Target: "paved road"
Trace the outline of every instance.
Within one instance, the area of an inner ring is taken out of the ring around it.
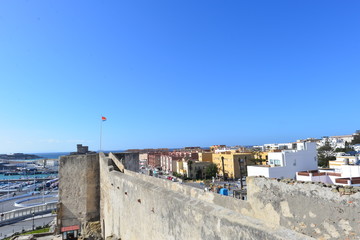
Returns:
[[[20,198],[19,198],[3,202],[0,202],[0,212],[5,212],[10,211],[14,209],[18,209],[15,207],[14,206],[14,202],[16,201],[20,201],[18,200],[29,198],[29,196],[26,197]]]
[[[4,179],[0,180],[2,182],[25,182],[29,181],[27,182],[36,181],[46,181],[55,179],[57,177],[48,177],[46,178],[29,178],[19,179],[21,178],[17,179]]]
[[[31,197],[32,196],[25,196],[27,197],[19,198],[15,199],[6,201],[4,202],[0,202],[0,213],[10,211],[14,209],[20,209],[14,206],[15,201],[17,201]],[[37,200],[32,200],[25,203],[25,204],[29,204],[37,202],[42,203],[42,199],[35,199]],[[44,198],[44,201],[47,202],[53,201],[57,199],[58,198]],[[58,193],[56,192],[52,192],[51,195],[55,195]],[[41,196],[43,195],[32,195],[35,197]],[[18,195],[22,194],[26,194],[24,193],[18,193]],[[47,196],[46,194],[45,196]]]
[[[31,218],[23,220],[23,221],[8,225],[0,227],[0,239],[2,239],[6,237],[11,235],[16,232],[20,232],[24,229],[25,231],[32,230],[33,221],[32,217]],[[34,222],[35,228],[38,226],[43,226],[53,221],[56,216],[57,215],[47,214],[48,215],[38,216],[34,217]]]

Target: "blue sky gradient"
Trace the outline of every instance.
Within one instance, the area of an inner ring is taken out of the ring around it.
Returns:
[[[88,144],[91,150],[98,150],[101,114],[109,119],[103,125],[103,149],[115,149],[163,147],[206,146],[215,144],[244,145],[294,141],[303,138],[331,135],[350,134],[359,129],[360,45],[360,1],[217,1],[213,0],[95,1],[0,1],[0,81],[1,85],[0,153],[21,152],[49,152],[74,151],[76,143]]]

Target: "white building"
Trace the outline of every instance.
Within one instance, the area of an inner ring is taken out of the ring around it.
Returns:
[[[335,149],[338,148],[345,148],[345,144],[348,143],[346,144],[351,145],[355,140],[355,143],[359,143],[360,137],[360,130],[357,130],[356,132],[350,135],[331,136],[329,138],[328,136],[324,137],[318,141],[318,147],[324,146],[326,142],[329,142],[330,146]]]
[[[360,164],[360,157],[358,154],[352,155],[351,155],[344,153],[338,153],[336,157],[336,160],[332,161],[329,161],[329,168],[333,168],[336,172],[339,169],[341,169],[341,166],[346,165],[353,164],[351,165],[356,165]]]
[[[354,151],[356,151],[360,152],[360,144],[355,144],[354,146],[353,144]]]
[[[140,153],[139,156],[139,161],[140,167],[144,167],[148,164],[146,164],[148,160],[148,153]]]
[[[271,178],[291,178],[295,179],[296,172],[301,171],[314,170],[318,169],[317,152],[316,147],[316,143],[312,142],[299,142],[295,143],[291,143],[293,150],[283,150],[279,152],[269,152],[268,157],[268,161],[269,165],[265,165],[247,166],[248,176],[263,176]]]
[[[330,170],[308,171],[297,172],[296,176],[296,180],[301,181],[305,181],[320,182],[330,184],[343,185],[360,186],[360,165],[342,165],[337,168],[338,169]]]
[[[340,148],[345,148],[345,143],[351,144],[352,140],[354,139],[353,135],[343,135],[341,136],[336,136],[324,137],[319,141],[318,142],[318,147],[324,146],[327,141],[333,149]]]
[[[267,150],[265,149],[264,145],[256,145],[251,147],[253,148],[251,149],[261,151],[263,152]]]
[[[264,144],[264,149],[265,151],[276,150],[284,150],[293,149],[293,144],[295,143],[275,143],[273,144]]]
[[[160,158],[160,165],[163,171],[165,171],[165,173],[169,173],[174,171],[173,168],[173,163],[172,156],[166,155],[161,155]]]
[[[47,159],[46,162],[46,166],[54,167],[58,167],[59,165],[59,160],[57,159]]]

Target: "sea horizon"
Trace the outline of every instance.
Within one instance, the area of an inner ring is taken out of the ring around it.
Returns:
[[[69,155],[71,152],[69,151],[64,151],[66,152],[60,151],[62,152],[25,152],[22,154],[36,155],[42,158],[31,159],[27,159],[25,160],[30,160],[49,159],[57,159],[61,156]],[[102,152],[106,153],[113,152],[124,152],[128,150],[128,149],[124,150],[110,150],[94,151],[97,152]],[[185,147],[179,147],[177,148],[167,148],[170,152],[171,151],[179,149],[183,149]],[[199,147],[202,149],[209,149],[209,147]],[[11,153],[1,153],[4,154],[13,154]],[[148,148],[142,148],[145,149],[150,149]],[[152,149],[156,149],[158,148],[154,148]],[[167,147],[163,147],[165,148]],[[139,149],[141,149],[140,147]],[[71,151],[73,152],[75,151]]]

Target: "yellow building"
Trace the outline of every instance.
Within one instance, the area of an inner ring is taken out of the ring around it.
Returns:
[[[329,161],[329,168],[336,168],[334,169],[341,167],[343,165],[347,165],[351,164],[351,165],[355,164],[359,161],[359,157],[357,156],[337,156],[335,161]]]
[[[228,152],[216,153],[212,153],[211,155],[211,159],[213,163],[217,165],[218,169],[218,174],[219,176],[223,176],[223,167],[224,165],[224,170],[226,178],[240,178],[240,162],[241,164],[241,170],[242,176],[246,176],[246,167],[249,162],[250,164],[250,160],[254,158],[253,154],[251,153],[236,153],[229,151]],[[210,156],[207,156],[206,160],[210,159]],[[203,154],[203,162],[205,158]]]
[[[184,162],[182,161],[177,161],[176,164],[176,172],[182,175],[186,174],[186,170],[184,168]]]
[[[198,153],[201,154],[201,161],[200,159],[200,154],[199,156],[199,161],[209,162],[213,162],[213,153],[211,152],[205,152],[201,153]]]
[[[255,151],[257,152],[253,152],[253,155],[254,157],[252,161],[247,164],[250,165],[267,165],[268,155],[269,152]]]

